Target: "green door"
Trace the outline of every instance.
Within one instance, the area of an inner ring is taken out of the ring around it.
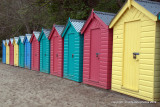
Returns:
[[[74,56],[75,58],[74,51],[74,45],[75,45],[74,41],[75,37],[74,39],[74,34],[69,34],[69,48],[68,46],[69,52],[69,68],[68,75],[70,76],[74,76]]]
[[[46,39],[42,39],[42,69],[45,73],[45,70],[47,73],[46,64]]]

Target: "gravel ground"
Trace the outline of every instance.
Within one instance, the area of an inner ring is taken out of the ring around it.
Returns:
[[[139,99],[138,99],[125,95],[115,92],[108,90],[101,89],[72,81],[47,74],[36,72],[38,71],[33,71],[22,68],[16,67],[11,66],[0,63],[0,107],[160,107],[160,103],[152,104],[143,104],[121,103],[114,103],[117,101],[125,102],[126,101],[143,101]]]

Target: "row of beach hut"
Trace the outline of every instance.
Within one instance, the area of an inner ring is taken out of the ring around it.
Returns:
[[[87,21],[81,20],[68,19],[66,26],[62,25],[53,25],[53,29],[43,29],[43,27],[41,32],[33,31],[33,34],[27,34],[23,36],[16,37],[2,41],[2,46],[3,50],[2,57],[4,63],[16,66],[23,67],[33,70],[51,74],[57,76],[69,79],[78,82],[82,82],[94,86],[106,89],[111,89],[115,91],[136,97],[142,99],[150,101],[160,101],[160,30],[160,14],[159,16],[160,8],[160,3],[147,0],[128,0],[117,14],[111,13],[101,12],[92,10],[92,11]]]

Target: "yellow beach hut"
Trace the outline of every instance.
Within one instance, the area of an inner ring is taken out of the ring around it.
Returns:
[[[6,49],[6,64],[10,64],[10,59],[9,61],[10,57],[10,53],[9,49],[10,51],[9,46],[9,40],[7,38],[5,43]]]
[[[160,4],[159,2],[155,2],[148,0],[128,0],[115,17],[111,22],[109,27],[114,29],[113,30],[113,50],[112,73],[112,90],[132,96],[142,99],[150,101],[160,101],[160,45],[160,21],[159,21],[157,16],[160,11]]]
[[[19,54],[18,48],[19,49],[17,42],[18,44],[18,41],[19,37],[14,37],[13,43],[14,47],[14,66],[18,66],[19,60],[19,55],[18,57]]]

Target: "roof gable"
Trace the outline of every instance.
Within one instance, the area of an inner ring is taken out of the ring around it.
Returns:
[[[14,40],[17,45],[18,43],[18,41],[19,37],[14,37],[14,38],[13,42]]]
[[[48,38],[51,39],[52,36],[55,31],[56,30],[61,37],[61,35],[65,27],[64,25],[53,25],[52,31],[51,32]]]
[[[79,33],[84,25],[86,21],[84,20],[79,20],[71,19],[69,18],[65,28],[64,29],[61,36],[64,37],[65,34],[70,26],[74,26],[73,27],[76,31],[77,32]]]
[[[90,15],[85,24],[81,30],[81,34],[83,34],[87,27],[89,25],[93,18],[95,18],[101,22],[99,23],[102,23],[106,28],[106,24],[108,27],[111,21],[115,16],[117,14],[104,12],[96,11],[95,12],[92,8],[92,11]]]
[[[50,34],[51,30],[52,29],[43,29],[43,27],[40,35],[38,39],[39,42],[44,34],[44,37],[45,35],[47,39],[48,38]]]
[[[54,25],[54,26],[57,31],[59,35],[61,35],[65,27],[65,25]]]
[[[33,31],[33,33],[37,40],[38,40],[39,37],[41,32],[35,31]]]
[[[2,44],[5,45],[5,40],[2,40]]]
[[[5,47],[7,45],[9,45],[9,41],[10,40],[6,39],[5,43]]]
[[[18,43],[18,44],[23,43],[24,39],[25,36],[19,36]]]
[[[26,34],[25,37],[26,40],[28,40],[28,43],[30,41],[32,34]],[[25,41],[25,40],[24,39],[24,41]]]
[[[13,38],[10,38],[9,41],[9,45],[12,44],[13,44]]]
[[[125,12],[128,8],[129,10],[131,6],[133,6],[138,10],[154,21],[157,21],[158,20],[157,15],[157,10],[155,10],[152,8],[156,5],[154,4],[157,3],[159,4],[159,2],[155,2],[148,0],[128,0],[124,5],[119,11],[116,15],[111,22],[109,26],[109,28],[112,28],[119,19]],[[159,10],[160,13],[160,7],[158,5],[157,9]]]

